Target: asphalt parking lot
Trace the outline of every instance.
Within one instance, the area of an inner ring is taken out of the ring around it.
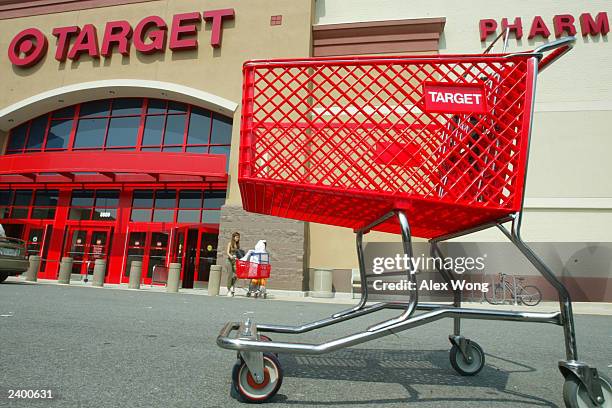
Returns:
[[[8,282],[0,286],[0,406],[115,407],[219,407],[244,406],[229,398],[230,374],[236,354],[217,347],[214,340],[225,321],[242,319],[245,312],[252,312],[256,321],[292,324],[325,317],[346,307],[341,305],[172,294]],[[563,381],[556,364],[564,355],[561,328],[545,324],[472,321],[464,322],[466,336],[478,342],[486,352],[486,367],[476,377],[461,377],[451,368],[448,357],[448,335],[452,322],[445,320],[352,348],[322,356],[280,356],[285,375],[282,388],[269,407],[375,406],[380,407],[548,407],[563,406],[561,390]],[[596,365],[605,374],[612,377],[612,316],[576,316],[580,358]],[[302,341],[319,342],[356,331],[392,314],[386,312],[301,336]],[[9,389],[51,390],[54,399],[40,401],[7,399]]]

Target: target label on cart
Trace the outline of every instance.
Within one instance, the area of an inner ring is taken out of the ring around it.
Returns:
[[[444,113],[486,113],[487,109],[485,89],[483,85],[475,84],[463,84],[432,82],[427,82],[423,84],[423,91],[425,106],[425,111],[429,112]]]

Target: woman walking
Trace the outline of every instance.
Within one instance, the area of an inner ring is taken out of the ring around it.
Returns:
[[[244,255],[244,251],[240,247],[240,232],[234,232],[231,237],[231,239],[227,246],[226,251],[228,267],[228,275],[227,282],[228,296],[234,296],[235,284],[237,279],[236,274],[236,260],[242,258]]]

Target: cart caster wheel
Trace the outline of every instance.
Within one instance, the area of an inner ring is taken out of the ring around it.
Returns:
[[[240,360],[235,364],[232,373],[232,387],[229,392],[234,397],[234,390],[237,395],[236,399],[242,402],[253,403],[260,403],[265,402],[274,397],[282,385],[283,371],[277,357],[269,353],[263,353],[264,365],[264,381],[260,384],[256,383],[250,373],[244,361]]]
[[[583,383],[574,375],[567,375],[563,388],[563,395],[565,406],[568,408],[580,408],[603,407],[612,407],[612,383],[610,379],[600,374],[598,380],[601,387],[604,400],[596,406],[590,398]]]
[[[249,292],[247,292],[246,295],[247,297],[251,297],[251,293]]]
[[[269,342],[273,341],[272,340],[269,336],[263,335],[259,335],[259,341]],[[278,358],[278,353],[273,353],[277,358]]]
[[[232,379],[230,386],[230,394],[231,398],[238,400],[240,399],[240,395],[235,384],[234,383]]]
[[[485,356],[481,347],[476,343],[472,341],[467,341],[467,354],[471,357],[471,361],[467,361],[463,354],[461,352],[458,346],[453,345],[450,351],[450,361],[453,368],[460,374],[464,376],[472,376],[481,371],[485,363]]]
[[[267,295],[265,292],[263,295],[264,300],[265,299],[267,299]]]

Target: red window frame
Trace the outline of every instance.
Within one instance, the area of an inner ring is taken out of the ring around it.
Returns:
[[[202,108],[196,108],[204,111],[209,117],[209,128],[200,130],[208,134],[207,143],[188,143],[189,138],[190,122],[195,107],[189,104],[170,100],[151,98],[111,98],[81,103],[50,112],[11,129],[4,154],[15,154],[66,151],[92,151],[119,150],[142,151],[164,151],[193,152],[197,150],[204,150],[199,153],[208,154],[215,147],[231,148],[231,136],[227,144],[212,143],[214,128],[214,124],[220,121],[231,119],[212,111]],[[135,145],[115,146],[108,146],[108,140],[109,130],[112,119],[131,117],[140,117]],[[102,146],[90,147],[75,147],[80,120],[90,120],[92,119],[105,119],[104,141]],[[65,134],[66,147],[58,148],[47,147],[50,131],[54,124],[64,121],[71,121],[69,134]],[[160,144],[153,144],[145,145],[144,141],[147,117],[163,117],[163,126]],[[168,118],[184,116],[182,143],[178,144],[165,144]],[[46,117],[47,123],[41,148],[31,149],[27,148],[32,127],[32,123],[41,117]],[[114,103],[121,99],[133,99],[141,101],[139,114],[115,114],[113,110]],[[81,116],[81,107],[88,103],[94,103],[100,101],[109,101],[109,109],[105,114]],[[17,149],[9,149],[15,130],[25,125],[27,127],[23,145]],[[151,101],[163,102],[163,111],[150,112],[149,107]],[[71,116],[54,116],[58,113],[74,107],[73,111]]]

